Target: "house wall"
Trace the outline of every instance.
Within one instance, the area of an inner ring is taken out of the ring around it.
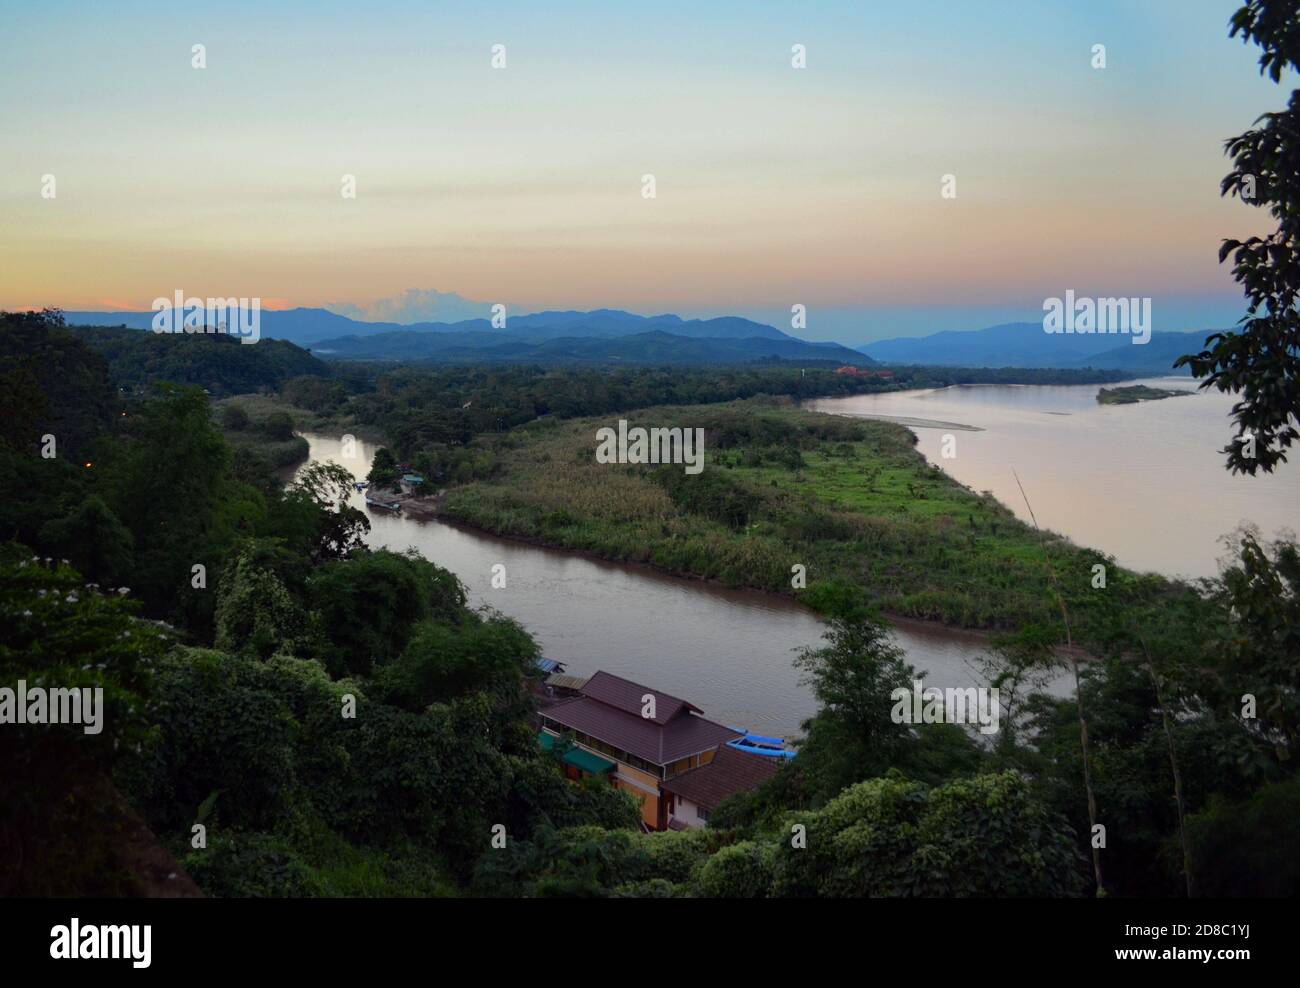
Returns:
[[[615,786],[628,792],[640,802],[642,820],[652,828],[658,827],[659,803],[658,778],[618,761],[616,775],[614,781]]]
[[[666,801],[669,797],[659,791],[660,776],[625,761],[628,755],[594,738],[574,732],[574,742],[577,746],[616,762],[617,768],[611,781],[615,787],[626,791],[638,801],[642,819],[652,830],[660,826],[659,816],[661,800]],[[711,749],[667,766],[665,770],[666,777],[671,777],[711,762],[716,751]],[[698,808],[691,804],[686,804],[689,808],[686,819],[675,813],[686,824],[693,827],[705,826],[705,822],[698,817]],[[559,730],[547,725],[543,729],[557,738],[562,736]]]
[[[679,796],[673,796],[673,807],[670,812],[671,818],[689,827],[698,828],[706,826],[707,822],[699,816],[699,809],[696,804]]]

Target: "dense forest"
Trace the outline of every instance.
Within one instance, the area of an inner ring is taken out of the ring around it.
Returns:
[[[201,387],[215,399],[257,392],[278,393],[289,405],[312,413],[318,423],[343,421],[382,432],[399,455],[408,458],[433,443],[462,443],[480,433],[507,430],[542,417],[574,418],[660,405],[708,404],[765,395],[782,395],[798,399],[977,383],[1054,384],[1112,383],[1132,376],[1119,371],[988,368],[895,367],[888,376],[836,374],[834,364],[805,365],[777,359],[708,367],[616,366],[467,365],[453,368],[377,362],[364,364],[324,361],[292,343],[266,339],[251,347],[225,335],[157,334],[125,327],[67,327],[104,360],[115,389],[136,395],[157,381]],[[4,357],[13,361],[36,361],[38,357],[14,314]]]
[[[264,340],[255,345],[241,344],[237,338],[223,334],[173,335],[110,327],[78,327],[70,330],[106,359],[112,379],[118,387],[131,391],[147,387],[152,381],[163,380],[182,385],[196,385],[215,395],[242,393],[277,387],[287,378],[303,375],[328,373],[327,365],[304,350],[284,341]]]
[[[331,375],[296,378],[285,381],[279,390],[286,403],[311,411],[323,423],[365,426],[381,433],[397,455],[408,460],[437,445],[462,446],[479,434],[504,432],[539,419],[572,419],[661,405],[693,405],[723,403],[766,395],[801,400],[916,388],[937,388],[969,383],[1061,384],[1108,383],[1127,378],[1122,372],[904,367],[894,370],[889,377],[841,375],[828,368],[810,369],[770,363],[702,368],[643,367],[564,368],[475,366],[447,369],[407,366],[384,367],[331,364]]]
[[[1300,785],[1295,768],[1300,729],[1300,553],[1242,531],[1221,577],[1193,589],[1106,594],[1086,608],[1061,583],[1072,572],[1050,541],[1015,550],[1041,564],[1040,603],[989,643],[988,675],[1013,701],[992,747],[950,724],[896,724],[881,713],[914,674],[872,604],[851,580],[831,580],[821,590],[827,635],[795,660],[820,703],[794,761],[761,788],[722,805],[704,831],[644,835],[625,793],[565,781],[557,754],[540,752],[529,726],[537,646],[526,630],[503,616],[471,610],[458,580],[434,561],[364,547],[367,519],[344,503],[350,474],[317,463],[286,488],[256,459],[261,443],[284,442],[285,419],[228,422],[199,386],[132,377],[145,357],[108,358],[49,313],[0,316],[4,414],[0,421],[0,681],[103,686],[107,708],[104,733],[13,725],[0,734],[0,890],[6,894],[122,894],[141,890],[123,835],[138,817],[207,895],[1161,895],[1295,894],[1300,888]],[[770,369],[599,371],[470,368],[454,372],[389,370],[364,378],[317,374],[285,376],[275,402],[383,430],[404,456],[438,449],[473,457],[492,432],[519,444],[557,420],[646,405],[757,398],[769,373],[797,397],[806,379]],[[785,427],[776,405],[720,447],[730,465],[700,475],[725,485],[852,455],[858,472],[889,465],[890,449],[874,431],[813,437]],[[648,477],[670,503],[724,525],[749,504],[743,493]],[[1038,688],[1066,641],[1092,656],[1077,663],[1082,702],[1049,697]],[[827,387],[899,387],[891,382],[826,378]],[[253,436],[241,464],[225,434]],[[510,837],[504,849],[492,846],[496,826]]]

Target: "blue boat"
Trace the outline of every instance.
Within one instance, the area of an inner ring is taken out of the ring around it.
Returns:
[[[756,755],[771,757],[777,757],[789,760],[795,758],[797,753],[784,749],[785,739],[760,735],[744,732],[744,737],[727,742],[728,746],[736,750]]]
[[[746,743],[777,748],[784,748],[785,742],[785,738],[763,736],[747,732],[742,740]]]

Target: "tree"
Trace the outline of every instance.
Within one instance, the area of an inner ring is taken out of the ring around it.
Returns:
[[[40,531],[40,543],[48,549],[67,559],[89,580],[106,585],[124,579],[132,566],[134,538],[98,495],[89,495],[71,515],[46,523]]]
[[[496,697],[511,709],[528,700],[521,684],[525,673],[535,668],[538,646],[529,634],[512,619],[497,617],[486,619],[468,616],[457,624],[446,622],[425,622],[415,628],[399,659],[382,669],[377,678],[382,685],[384,701],[418,712],[435,702],[447,701],[472,692],[482,692]],[[515,708],[516,717],[522,719],[528,714],[528,707]]]
[[[975,661],[982,680],[999,690],[1000,730],[995,745],[1000,752],[1007,753],[1015,749],[1025,715],[1023,707],[1028,697],[1043,692],[1060,665],[1053,654],[1057,639],[1051,629],[1031,624],[1015,633],[995,636],[990,642],[988,650]]]
[[[248,428],[250,420],[248,414],[241,405],[229,404],[222,409],[221,422],[223,428],[232,431],[242,431]]]
[[[1225,142],[1226,152],[1233,157],[1234,168],[1221,182],[1221,193],[1267,209],[1278,222],[1277,229],[1266,236],[1223,240],[1219,254],[1221,264],[1232,253],[1234,278],[1243,286],[1248,302],[1242,333],[1217,333],[1208,337],[1202,353],[1180,357],[1175,366],[1189,365],[1203,385],[1243,396],[1231,409],[1239,432],[1226,449],[1228,469],[1235,473],[1271,472],[1287,458],[1285,451],[1299,437],[1295,417],[1300,404],[1300,312],[1296,311],[1300,282],[1300,136],[1300,90],[1294,90],[1285,111],[1265,113],[1257,121],[1257,127]],[[1230,35],[1261,46],[1260,71],[1277,83],[1286,69],[1300,69],[1300,4],[1295,0],[1252,0],[1233,14]]]
[[[313,557],[316,561],[341,559],[364,547],[364,537],[371,529],[366,515],[348,503],[353,489],[354,477],[346,468],[334,463],[313,462],[298,474],[285,498],[309,503],[316,508],[316,534]]]
[[[377,488],[391,487],[397,484],[399,476],[396,459],[387,447],[380,447],[376,452],[367,478],[370,483]]]
[[[272,439],[278,441],[287,441],[292,439],[294,435],[294,422],[291,416],[286,412],[276,411],[265,418],[261,425],[262,432]]]
[[[58,454],[79,463],[89,444],[106,429],[118,409],[104,358],[87,346],[79,332],[75,335],[64,327],[63,314],[55,308],[40,312],[0,313],[0,438],[19,450],[36,453],[44,434],[56,436]]]
[[[1262,545],[1256,532],[1247,529],[1238,535],[1234,548],[1238,561],[1225,568],[1214,584],[1213,598],[1229,617],[1218,639],[1207,642],[1205,663],[1213,673],[1201,685],[1201,693],[1216,697],[1221,709],[1234,716],[1241,716],[1246,695],[1254,698],[1255,712],[1242,720],[1248,730],[1273,748],[1280,762],[1290,765],[1300,749],[1300,549],[1293,540],[1285,539]]]
[[[266,658],[279,651],[291,654],[310,653],[310,619],[302,606],[291,594],[276,574],[259,555],[257,545],[247,545],[224,571],[218,588],[215,615],[215,646],[219,649]]]
[[[822,709],[806,725],[808,736],[800,753],[801,766],[813,781],[813,788],[823,796],[832,795],[847,785],[889,769],[912,730],[910,724],[894,722],[891,713],[894,703],[891,694],[900,688],[910,691],[917,674],[904,660],[904,651],[895,644],[887,626],[863,611],[850,609],[833,618],[824,634],[825,645],[801,650],[793,664],[804,673],[800,683],[810,686]]]
[[[207,620],[211,617],[212,595],[192,588],[192,567],[199,563],[213,571],[241,533],[265,514],[265,502],[257,492],[230,478],[231,450],[213,422],[208,399],[201,389],[162,384],[128,421],[122,441],[114,444],[104,468],[106,502],[135,538],[136,562],[131,583],[155,613],[176,617],[178,607],[206,608]]]
[[[418,623],[430,618],[456,618],[465,603],[465,591],[455,576],[414,554],[400,554],[384,550],[359,553],[347,560],[325,563],[314,572],[309,585],[312,608],[319,611],[329,638],[324,662],[333,675],[366,674],[401,655]]]

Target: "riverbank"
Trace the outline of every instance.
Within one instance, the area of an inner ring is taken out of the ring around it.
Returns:
[[[519,621],[535,637],[545,655],[565,661],[571,674],[588,675],[602,669],[697,702],[711,718],[773,736],[794,737],[818,706],[791,660],[800,649],[818,646],[826,629],[824,622],[795,595],[724,586],[720,581],[670,572],[662,566],[623,561],[488,531],[441,515],[366,509],[361,493],[353,491],[348,501],[368,514],[371,529],[364,538],[369,546],[403,552],[412,549],[454,573],[466,588],[472,607],[496,610]],[[943,687],[988,686],[981,663],[988,649],[987,634],[888,614],[895,640],[928,684]],[[376,448],[362,442],[358,462],[344,458],[337,438],[308,433],[313,461],[348,463],[353,472],[367,472]],[[1071,684],[1063,680],[1048,687],[1054,695],[1069,696]]]
[[[1044,545],[1070,606],[1088,609],[1094,565],[1107,566],[1109,587],[1120,587],[1132,606],[1180,589],[1164,581],[1125,572],[1098,553],[1050,533],[1040,535],[992,497],[975,494],[923,459],[906,427],[882,421],[848,419],[802,411],[780,401],[755,400],[705,408],[652,408],[630,413],[633,424],[705,427],[707,467],[700,476],[681,479],[682,467],[644,467],[596,463],[594,431],[610,423],[602,418],[540,424],[515,431],[492,447],[500,469],[492,479],[449,489],[433,508],[437,515],[498,535],[613,560],[646,564],[667,572],[794,597],[819,610],[842,584],[860,587],[882,612],[964,629],[998,630],[1058,620],[1045,563]]]

